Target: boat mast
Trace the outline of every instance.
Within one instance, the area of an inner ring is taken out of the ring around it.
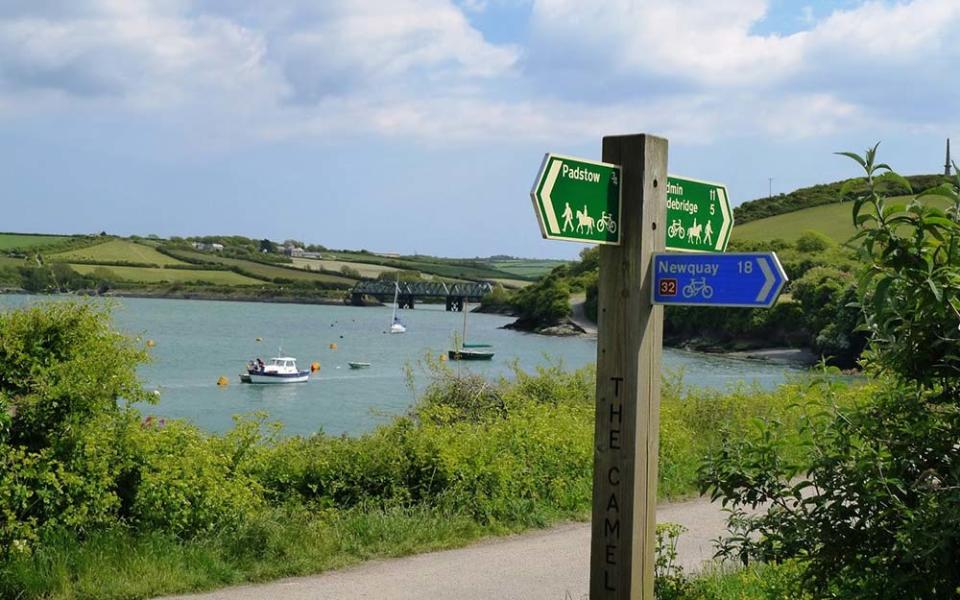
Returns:
[[[463,336],[461,342],[462,347],[466,347],[466,341],[467,319],[467,302],[465,296],[461,303],[461,309],[463,313],[464,317],[463,324]]]
[[[398,298],[399,286],[399,272],[397,275],[397,279],[395,283],[395,293],[393,305],[393,318],[391,324],[396,323],[397,319]]]

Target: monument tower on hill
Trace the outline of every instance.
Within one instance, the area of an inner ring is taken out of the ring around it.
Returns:
[[[946,153],[944,169],[944,175],[949,177],[951,174],[951,170],[950,147],[950,140],[951,139],[947,138],[946,145]]]

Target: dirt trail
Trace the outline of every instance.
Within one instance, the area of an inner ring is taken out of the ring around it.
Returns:
[[[579,294],[577,295],[572,295],[570,300],[571,312],[569,319],[580,328],[588,335],[597,336],[597,325],[586,316],[585,309],[585,295]]]

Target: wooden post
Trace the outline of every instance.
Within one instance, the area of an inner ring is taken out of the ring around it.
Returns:
[[[602,161],[622,166],[621,246],[601,246],[599,278],[595,450],[591,549],[590,599],[653,599],[654,561],[663,307],[651,305],[652,253],[663,250],[665,241],[664,227],[667,181],[667,140],[645,134],[604,137]]]

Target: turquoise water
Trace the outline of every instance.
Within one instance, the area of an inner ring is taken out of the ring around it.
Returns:
[[[445,312],[442,306],[423,305],[400,312],[408,333],[395,335],[385,333],[392,316],[389,308],[151,299],[124,299],[115,301],[114,321],[121,330],[157,342],[151,353],[153,361],[140,370],[147,388],[160,390],[159,403],[139,409],[156,416],[188,419],[208,430],[221,432],[231,427],[233,415],[266,410],[272,420],[281,421],[287,434],[308,434],[321,430],[331,434],[359,434],[408,410],[416,396],[406,383],[405,366],[412,366],[416,385],[423,386],[427,377],[416,363],[429,353],[436,355],[450,349],[454,334],[463,328],[463,314]],[[572,369],[595,361],[596,342],[587,338],[555,338],[500,329],[513,319],[496,315],[472,313],[468,317],[467,341],[491,343],[497,354],[491,362],[451,363],[452,367],[489,376],[509,375],[512,362],[527,370],[559,362]],[[770,389],[798,371],[782,366],[668,349],[664,353],[664,369],[683,369],[685,383],[701,387],[723,388],[744,380]],[[297,358],[301,369],[316,361],[322,366],[308,383],[270,386],[240,384],[238,376],[250,358],[276,356],[280,347],[283,354]],[[0,296],[0,307],[13,307],[45,299],[34,296]],[[372,362],[370,369],[350,370],[347,361]],[[229,386],[215,385],[220,376],[229,377]]]

